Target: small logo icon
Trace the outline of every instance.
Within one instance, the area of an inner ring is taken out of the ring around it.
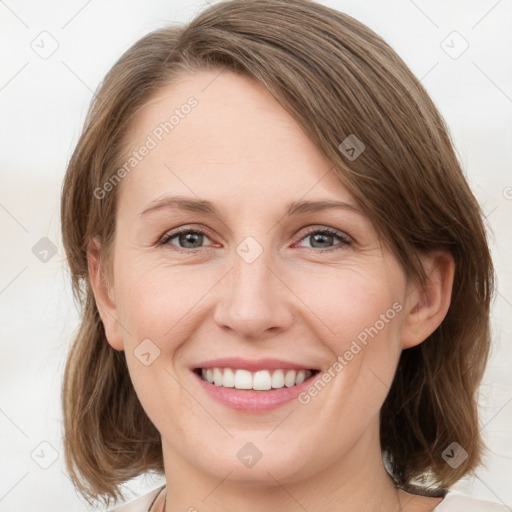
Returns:
[[[468,453],[456,442],[452,442],[442,453],[442,458],[454,469],[458,468],[468,457]]]
[[[262,456],[262,452],[251,442],[247,442],[237,453],[237,457],[243,464],[249,468],[251,468],[260,460]]]
[[[49,442],[43,441],[30,453],[31,457],[37,465],[43,469],[48,469],[58,458],[58,453]]]
[[[134,350],[134,355],[146,366],[150,366],[160,355],[160,350],[156,344],[149,339],[144,339]]]
[[[465,38],[457,31],[452,31],[441,43],[441,47],[445,52],[448,56],[455,60],[459,58],[468,48],[469,44]]]
[[[247,263],[251,263],[255,261],[263,252],[263,248],[252,236],[248,236],[237,246],[236,251],[239,256]]]
[[[350,161],[354,161],[364,152],[365,146],[363,142],[354,134],[350,134],[339,144],[338,148]]]
[[[46,263],[57,253],[57,247],[46,237],[42,237],[32,248],[32,252],[41,262]]]
[[[46,60],[58,49],[59,45],[57,41],[51,34],[46,31],[43,31],[37,36],[32,41],[30,46],[37,55],[42,59]]]

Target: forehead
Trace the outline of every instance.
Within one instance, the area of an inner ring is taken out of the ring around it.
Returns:
[[[259,82],[247,76],[219,70],[184,74],[172,83],[162,88],[141,110],[133,122],[126,140],[128,149],[123,164],[136,152],[140,154],[122,183],[120,200],[140,209],[148,202],[166,193],[193,195],[210,199],[248,204],[248,207],[262,207],[265,202],[274,201],[282,203],[301,198],[310,193],[328,193],[329,197],[348,201],[351,197],[332,171],[332,165],[311,142],[295,120]],[[140,152],[144,145],[151,149]]]

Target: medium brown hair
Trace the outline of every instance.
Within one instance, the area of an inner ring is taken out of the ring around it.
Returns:
[[[91,105],[82,134],[70,160],[62,190],[61,214],[63,241],[70,268],[74,294],[82,307],[81,323],[69,354],[63,382],[64,441],[66,464],[73,481],[85,498],[100,498],[107,503],[122,496],[118,485],[145,472],[164,472],[160,434],[144,412],[129,378],[124,352],[114,350],[108,344],[89,281],[87,258],[88,241],[97,236],[102,242],[102,265],[107,276],[110,266],[109,250],[114,240],[117,186],[100,201],[93,193],[112,177],[122,162],[126,136],[136,115],[158,91],[180,74],[197,70],[229,70],[245,74],[260,82],[295,119],[316,146],[332,163],[333,171],[368,216],[383,241],[399,261],[408,277],[423,285],[427,279],[419,256],[434,250],[448,250],[456,263],[451,305],[441,325],[421,345],[402,351],[394,381],[381,410],[380,444],[389,454],[395,484],[407,489],[415,481],[444,490],[481,463],[483,444],[479,433],[476,392],[485,368],[490,343],[489,310],[494,287],[494,273],[488,246],[482,212],[467,183],[455,153],[445,122],[419,81],[386,42],[366,26],[343,13],[307,0],[231,0],[212,5],[185,25],[172,25],[144,36],[123,55],[104,78]],[[454,469],[444,462],[441,453],[454,441],[468,451],[468,458]],[[366,145],[359,158],[349,160],[340,143],[353,134]]]

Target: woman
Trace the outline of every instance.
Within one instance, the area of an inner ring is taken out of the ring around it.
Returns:
[[[212,5],[184,27],[171,26],[149,34],[128,50],[108,73],[92,105],[84,130],[69,164],[62,194],[62,230],[76,296],[84,303],[82,323],[68,358],[63,389],[66,461],[71,477],[87,500],[102,499],[107,505],[121,497],[119,485],[151,470],[165,475],[167,485],[116,511],[296,510],[399,511],[507,510],[451,491],[450,486],[480,465],[482,453],[475,394],[485,367],[489,346],[489,310],[493,287],[493,269],[480,209],[465,180],[442,119],[424,89],[396,53],[370,29],[346,15],[307,0],[236,0]]]

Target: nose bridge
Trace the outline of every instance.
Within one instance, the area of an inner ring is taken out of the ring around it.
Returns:
[[[272,268],[275,261],[270,250],[266,248],[253,237],[246,237],[235,249],[233,257],[233,267],[223,288],[222,295],[217,306],[215,317],[217,322],[221,326],[226,326],[237,332],[240,336],[254,338],[268,336],[267,332],[273,335],[278,328],[286,328],[291,324],[292,313],[287,302],[284,284],[275,276],[276,270]]]

